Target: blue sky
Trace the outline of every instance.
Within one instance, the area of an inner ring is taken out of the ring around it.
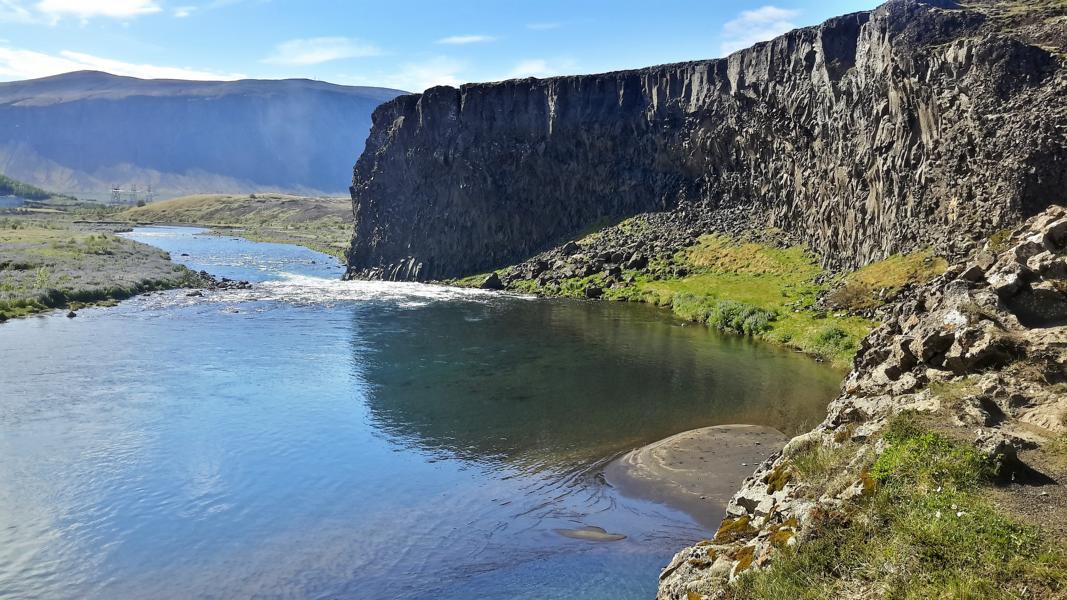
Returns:
[[[588,73],[721,56],[794,27],[818,23],[834,15],[872,8],[879,2],[868,0],[804,0],[757,2],[729,0],[381,0],[0,0],[0,80],[16,80],[81,69],[98,69],[131,76],[213,79],[304,77],[351,85],[374,85],[418,92],[432,85],[506,79],[512,77]]]

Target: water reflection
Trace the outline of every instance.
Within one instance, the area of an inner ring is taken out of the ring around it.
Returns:
[[[587,467],[612,453],[692,427],[722,422],[769,424],[791,432],[814,423],[836,387],[837,374],[794,354],[676,324],[661,312],[644,306],[528,300],[424,286],[336,281],[325,277],[335,264],[309,250],[156,229],[130,234],[165,247],[180,261],[261,282],[251,291],[209,292],[197,299],[178,291],[134,298],[115,308],[81,310],[77,319],[55,316],[11,321],[0,330],[0,598],[161,598],[266,596],[458,600],[477,597],[520,599],[646,598],[654,594],[657,572],[682,543],[707,535],[690,517],[665,507],[619,496],[590,477]],[[609,545],[562,538],[554,530],[595,525],[628,537]]]
[[[502,300],[488,303],[438,303],[404,310],[388,309],[386,317],[359,324],[360,337],[353,351],[361,355],[369,388],[368,406],[378,427],[417,446],[473,460],[505,460],[516,465],[573,467],[691,428],[724,423],[747,423],[771,426],[790,434],[805,430],[822,419],[826,403],[835,393],[839,375],[801,356],[738,338],[718,336],[702,328],[682,326],[652,307],[624,304]]]

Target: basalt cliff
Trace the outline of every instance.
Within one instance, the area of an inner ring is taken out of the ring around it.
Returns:
[[[375,111],[366,149],[355,166],[352,189],[356,228],[349,256],[348,277],[424,281],[481,272],[519,262],[587,231],[635,214],[653,212],[683,215],[682,224],[697,230],[746,228],[775,231],[812,249],[827,268],[852,268],[897,252],[930,246],[947,256],[963,256],[984,236],[1039,212],[1067,187],[1067,89],[1063,59],[1065,28],[1062,3],[1050,0],[957,3],[950,0],[892,0],[875,10],[842,16],[818,26],[800,29],[723,58],[603,74],[440,87],[390,100]]]

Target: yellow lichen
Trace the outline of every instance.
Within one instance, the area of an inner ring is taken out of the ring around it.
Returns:
[[[877,487],[877,483],[866,470],[861,473],[860,480],[862,487],[862,496],[867,497],[873,495]]]
[[[778,548],[784,547],[788,544],[789,540],[793,538],[795,534],[792,530],[785,528],[781,528],[771,534],[769,540],[773,547]]]
[[[745,546],[736,552],[733,557],[738,562],[733,573],[737,574],[741,573],[750,568],[754,561],[755,546]]]
[[[731,519],[724,519],[714,538],[714,542],[719,544],[730,543],[745,538],[750,537],[756,533],[755,529],[749,525],[750,519],[747,515]]]
[[[768,492],[772,494],[782,490],[791,480],[793,475],[791,470],[784,464],[779,464],[765,477],[764,481],[768,487]]]

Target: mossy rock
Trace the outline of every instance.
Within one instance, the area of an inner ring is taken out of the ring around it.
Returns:
[[[781,528],[770,535],[769,540],[772,546],[776,548],[781,548],[786,547],[791,539],[795,536],[795,532],[787,528]]]
[[[737,518],[727,519],[723,521],[714,538],[714,542],[720,544],[724,544],[753,537],[758,531],[750,525],[750,518],[746,515]]]
[[[768,487],[768,492],[772,494],[782,490],[792,480],[793,476],[792,470],[784,463],[775,467],[764,479]]]
[[[734,573],[739,574],[749,569],[752,565],[755,559],[755,546],[749,545],[740,549],[734,554],[733,559],[738,562],[735,567]]]

